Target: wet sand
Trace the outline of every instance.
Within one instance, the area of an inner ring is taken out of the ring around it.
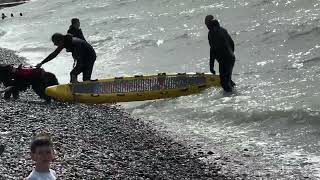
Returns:
[[[33,135],[42,132],[47,132],[51,134],[54,143],[55,155],[55,160],[52,164],[52,169],[56,171],[59,179],[243,179],[239,177],[233,177],[220,174],[220,168],[214,163],[204,162],[199,159],[210,155],[214,152],[200,154],[202,155],[190,153],[192,148],[175,141],[169,136],[164,133],[159,133],[150,125],[138,119],[134,119],[117,105],[90,105],[55,102],[47,104],[38,98],[34,92],[28,90],[22,94],[19,100],[13,100],[5,101],[1,96],[0,101],[0,144],[5,146],[4,152],[0,156],[0,179],[21,179],[29,174],[34,166],[30,158],[29,147]],[[11,50],[0,49],[0,63],[9,63],[18,64],[26,60],[15,55]]]

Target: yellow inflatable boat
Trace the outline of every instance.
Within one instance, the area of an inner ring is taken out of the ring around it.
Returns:
[[[140,75],[131,77],[117,77],[109,79],[104,79],[92,81],[88,81],[71,84],[67,84],[52,86],[46,88],[46,94],[58,100],[66,102],[72,102],[96,104],[120,102],[140,101],[184,96],[201,92],[203,90],[213,86],[220,87],[220,79],[218,75],[199,73],[187,73],[169,74],[161,73],[157,75],[144,76]]]

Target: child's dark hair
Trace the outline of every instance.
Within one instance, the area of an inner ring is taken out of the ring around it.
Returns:
[[[78,18],[72,18],[71,20],[71,24],[76,24],[74,23],[80,22]]]
[[[53,147],[53,144],[51,140],[49,135],[47,134],[42,133],[42,134],[37,135],[33,140],[31,144],[31,153],[35,153],[36,152],[36,148],[39,147],[44,146],[48,146]]]

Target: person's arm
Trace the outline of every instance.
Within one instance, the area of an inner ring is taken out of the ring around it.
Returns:
[[[40,63],[36,66],[39,67],[40,67],[44,64],[52,60],[53,59],[62,51],[63,47],[57,47],[55,51],[54,51],[49,55]]]
[[[214,67],[215,58],[216,58],[214,47],[212,38],[210,34],[208,34],[208,39],[210,47],[210,59],[209,63],[210,71],[212,74],[215,74]]]
[[[210,72],[213,74],[215,74],[214,66],[215,58],[215,52],[213,47],[211,47],[210,50]]]

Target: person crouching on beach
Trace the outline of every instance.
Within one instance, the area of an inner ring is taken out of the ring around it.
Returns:
[[[91,45],[88,42],[75,37],[73,37],[69,34],[65,35],[58,33],[54,33],[56,34],[53,34],[51,39],[55,46],[57,46],[56,50],[53,52],[40,63],[36,65],[36,67],[40,67],[45,63],[50,61],[56,57],[65,47],[67,51],[68,52],[72,52],[72,55],[76,64],[73,69],[70,73],[70,83],[74,83],[78,82],[77,77],[81,72],[83,75],[83,81],[86,81],[91,80],[91,77],[94,64],[96,59],[96,55],[95,51]]]
[[[51,168],[50,170],[50,164],[53,160],[54,159],[54,155],[53,144],[50,138],[47,134],[39,134],[39,135],[35,137],[31,144],[31,157],[34,162],[35,160],[35,167],[28,177],[27,176],[26,180],[56,180],[57,178],[55,171],[54,172]]]

